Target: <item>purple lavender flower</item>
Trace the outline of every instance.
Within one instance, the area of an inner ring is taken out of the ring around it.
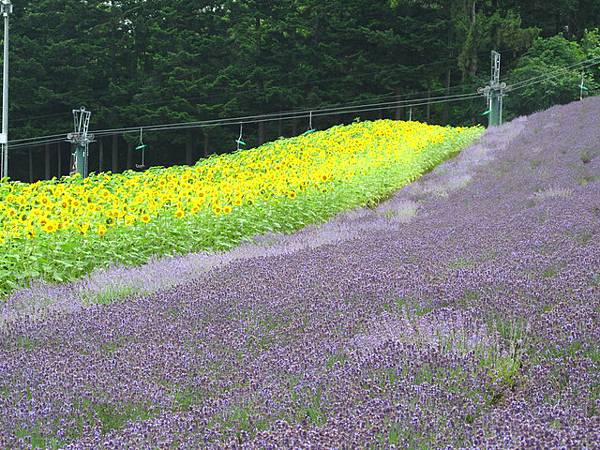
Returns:
[[[600,134],[597,121],[600,97],[560,107],[489,130],[479,142],[379,206],[344,213],[326,224],[308,227],[295,235],[264,235],[230,252],[215,255],[199,254],[153,261],[141,268],[99,270],[80,282],[58,287],[40,284],[15,293],[0,313],[0,448],[368,448],[598,448],[600,437],[600,348]]]

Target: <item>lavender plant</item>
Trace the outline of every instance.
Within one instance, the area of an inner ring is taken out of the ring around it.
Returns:
[[[600,134],[597,121],[600,97],[556,108],[489,130],[481,141],[380,205],[358,209],[292,235],[265,234],[231,252],[160,259],[142,267],[101,269],[78,283],[58,287],[40,284],[15,293],[0,311],[0,448],[459,448],[597,448],[600,437],[600,182]]]

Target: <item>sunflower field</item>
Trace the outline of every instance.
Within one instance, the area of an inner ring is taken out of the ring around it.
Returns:
[[[114,264],[135,265],[147,261],[150,257],[194,251],[222,251],[264,232],[290,232],[311,223],[319,223],[342,211],[358,206],[373,205],[472,143],[483,132],[482,128],[457,128],[433,126],[420,123],[383,120],[375,122],[360,122],[294,138],[277,140],[257,148],[206,158],[191,166],[166,168],[156,167],[142,173],[129,171],[122,174],[93,174],[85,180],[75,176],[30,184],[7,182],[0,184],[0,298],[38,278],[52,282],[64,282],[78,278],[98,267]]]

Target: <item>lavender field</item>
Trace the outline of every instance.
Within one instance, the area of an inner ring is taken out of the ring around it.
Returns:
[[[142,268],[99,270],[80,282],[64,286],[36,285],[16,293],[0,308],[0,448],[138,449],[179,448],[600,448],[600,101],[600,97],[562,106],[489,130],[480,141],[379,206],[349,212],[325,224],[307,228],[295,235],[264,235],[226,254],[198,254],[154,261]]]

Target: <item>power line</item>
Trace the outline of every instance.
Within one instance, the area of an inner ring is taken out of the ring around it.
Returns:
[[[272,117],[284,118],[289,115],[297,114],[301,112],[306,114],[312,110],[313,112],[322,111],[330,109],[340,109],[356,107],[396,105],[403,103],[416,101],[433,100],[441,98],[446,98],[449,96],[437,97],[429,97],[423,98],[411,99],[369,104],[353,105],[359,101],[350,102],[343,104],[333,105],[324,110],[320,106],[310,109],[300,110],[298,109],[285,112],[279,112],[266,114],[219,119],[201,121],[160,125],[142,125],[110,129],[106,129],[94,131],[94,134],[98,136],[110,132],[122,132],[137,131],[141,128],[146,130],[153,129],[158,129],[164,127],[175,126],[192,123],[213,123],[217,124],[224,121],[233,121],[237,123],[257,118]],[[65,133],[30,138],[17,139],[10,142],[12,146],[23,143],[28,143],[31,141],[47,140],[64,138]],[[408,94],[400,95],[395,98],[404,98],[411,95],[429,93],[427,91]],[[460,85],[449,88],[453,90],[467,85]],[[459,96],[471,94],[455,94]],[[440,90],[434,90],[430,93],[434,93]]]
[[[381,106],[359,109],[325,112],[317,113],[313,112],[311,116],[316,117],[331,116],[337,114],[346,114],[368,112],[377,111],[381,111],[398,108],[398,106],[405,108],[420,106],[431,105],[441,103],[447,103],[457,101],[471,100],[482,97],[478,94],[472,94],[468,97],[458,98],[451,98],[443,100],[436,100],[428,102],[413,103],[411,104]],[[245,122],[233,121],[225,123],[220,123],[216,125],[210,124],[205,124],[183,125],[167,128],[160,128],[152,129],[144,128],[145,131],[163,131],[180,130],[194,128],[201,128],[213,126],[224,126],[244,124],[251,124],[269,122],[280,120],[278,117],[270,117],[272,118],[257,119]],[[283,117],[282,120],[303,119],[310,118],[311,110],[294,116]]]
[[[366,72],[349,72],[348,74],[337,77],[322,79],[313,79],[305,82],[273,86],[257,87],[233,93],[234,98],[242,94],[264,93],[281,89],[316,85],[332,81],[338,81],[352,77],[354,80],[376,74],[381,73],[381,70]],[[141,107],[156,106],[165,106],[182,102],[191,102],[195,100],[201,100],[205,101],[218,98],[219,94],[209,94],[200,96],[173,98],[166,100],[160,100],[147,102],[131,103],[127,106]],[[372,97],[373,98],[404,98],[412,95],[421,94],[425,94],[429,91],[421,91],[417,93],[413,92],[406,94],[398,94],[390,92]],[[441,62],[429,63],[410,67],[410,69],[416,69],[446,62],[442,61]],[[213,93],[217,91],[225,93],[227,88],[221,87],[214,87],[210,89]],[[451,86],[450,90],[456,90],[466,85]],[[447,90],[447,88],[440,88],[430,92],[442,92]],[[29,120],[33,118],[18,118],[12,122]],[[53,117],[57,115],[62,115],[62,113],[39,117]],[[130,94],[123,94],[124,97],[130,97]],[[116,108],[122,107],[118,105]]]
[[[598,56],[581,62],[577,63],[564,67],[557,68],[554,72],[547,74],[540,75],[535,77],[515,83],[511,87],[513,91],[532,85],[538,84],[545,81],[549,79],[555,78],[563,74],[563,72],[574,69],[584,69],[595,65],[600,64],[600,56]]]
[[[373,99],[389,97],[393,97],[397,100],[416,95],[429,95],[441,92],[448,92],[455,91],[459,89],[468,87],[473,90],[475,89],[476,85],[475,83],[466,83],[464,84],[456,85],[449,87],[444,87],[436,89],[432,89],[404,94],[391,93],[380,96],[372,97]],[[358,101],[341,104],[342,103],[334,104],[321,104],[314,109],[325,107],[333,107],[346,104],[359,103],[365,100],[356,100]],[[426,97],[429,99],[430,97]],[[299,108],[296,110],[300,110]]]
[[[422,106],[430,104],[446,103],[458,101],[470,100],[481,97],[477,94],[471,94],[471,96],[459,98],[450,98],[425,102],[426,101],[409,104],[391,104],[387,106],[368,107],[353,109],[335,110],[320,112],[306,111],[295,115],[282,118],[276,117],[268,117],[244,121],[231,120],[227,122],[222,122],[217,124],[209,123],[199,123],[183,124],[166,128],[144,128],[145,131],[166,131],[217,126],[226,126],[244,124],[254,124],[281,120],[306,119],[310,117],[311,113],[313,117],[332,116],[330,115],[356,113],[387,110],[399,108],[399,106],[404,108]],[[123,134],[122,132],[114,134]]]
[[[362,72],[348,72],[347,74],[336,77],[308,80],[304,82],[285,85],[258,87],[244,90],[242,93],[247,94],[255,92],[266,92],[278,89],[311,85],[315,85],[331,81],[338,81],[350,77],[357,78],[381,73],[381,69],[376,71]],[[474,88],[474,83],[465,83],[463,84],[431,90],[399,94],[392,92],[371,97],[372,99],[383,98],[392,98],[399,99],[417,95],[441,92],[451,92],[465,87]],[[188,102],[195,100],[207,100],[217,97],[217,95],[207,95],[191,97],[130,104],[132,106],[140,107],[151,106],[161,106],[176,103],[181,101]],[[32,117],[18,117],[11,122],[20,122],[53,117],[64,116],[64,113],[54,113]],[[448,63],[456,58],[449,58],[446,60],[441,60],[428,63],[418,64],[414,66],[404,67],[404,69],[415,69]],[[128,13],[139,9],[139,5],[123,12],[119,18],[111,18],[107,23],[116,19],[120,20]],[[18,143],[36,138],[27,138],[11,141],[11,143]],[[221,87],[213,87],[212,91],[223,91],[227,88]],[[325,104],[317,106],[336,106],[336,104],[330,105]],[[105,24],[100,24],[87,31],[100,26]],[[358,100],[355,102],[359,103],[364,100]]]
[[[24,143],[19,144],[11,145],[11,149],[17,149],[22,148],[35,147],[44,145],[49,144],[47,145],[58,143],[62,143],[66,142],[66,134],[60,139],[51,139],[35,141]]]
[[[196,122],[173,124],[167,126],[143,127],[134,127],[122,129],[107,130],[103,132],[94,132],[95,136],[99,137],[101,136],[105,137],[130,133],[142,129],[147,132],[170,131],[217,126],[227,126],[245,124],[252,124],[283,120],[305,119],[310,117],[311,111],[305,111],[303,112],[287,113],[288,115],[282,116],[278,114],[255,116],[250,116],[243,118],[220,119],[211,121]],[[467,94],[458,96],[440,97],[436,99],[416,99],[420,101],[413,103],[388,103],[381,105],[372,104],[360,105],[353,109],[348,107],[337,109],[325,109],[312,111],[313,117],[319,117],[340,114],[360,113],[373,111],[395,109],[399,107],[405,108],[459,101],[472,100],[480,96],[477,94]],[[23,148],[27,147],[38,146],[60,142],[64,142],[64,139],[51,139],[41,140],[13,145],[12,148]]]
[[[195,122],[174,124],[167,126],[145,127],[134,127],[122,129],[107,130],[100,134],[95,131],[95,135],[104,137],[116,135],[120,135],[138,131],[142,129],[149,132],[164,131],[198,128],[217,126],[224,126],[244,124],[252,124],[273,121],[298,119],[310,117],[311,110],[303,112],[297,112],[284,116],[278,114],[257,116],[249,116],[242,119],[238,118],[220,119],[212,121]],[[335,109],[319,110],[313,112],[313,116],[328,116],[338,114],[364,112],[380,110],[394,109],[400,106],[405,108],[446,102],[451,101],[470,100],[479,97],[477,94],[471,94],[467,97],[448,98],[426,102],[421,102],[410,104],[387,104],[387,106],[379,106],[373,107],[369,105],[364,105],[350,109],[346,108],[342,109]],[[13,145],[12,148],[22,148],[60,142],[64,142],[64,137],[61,139],[51,139],[41,140]]]
[[[320,113],[329,112],[337,114],[342,113],[353,108],[369,108],[382,109],[387,106],[398,107],[402,106],[409,107],[411,102],[435,101],[441,99],[459,98],[474,95],[472,94],[458,94],[453,96],[433,97],[367,104],[317,109],[310,109],[302,111],[294,111],[228,118],[199,121],[158,125],[129,127],[94,131],[95,136],[105,136],[115,134],[120,134],[139,130],[141,128],[148,131],[157,131],[166,130],[174,128],[178,129],[182,126],[212,126],[222,124],[257,123],[254,121],[269,118],[279,120],[298,115],[306,118],[311,112],[315,115]]]

